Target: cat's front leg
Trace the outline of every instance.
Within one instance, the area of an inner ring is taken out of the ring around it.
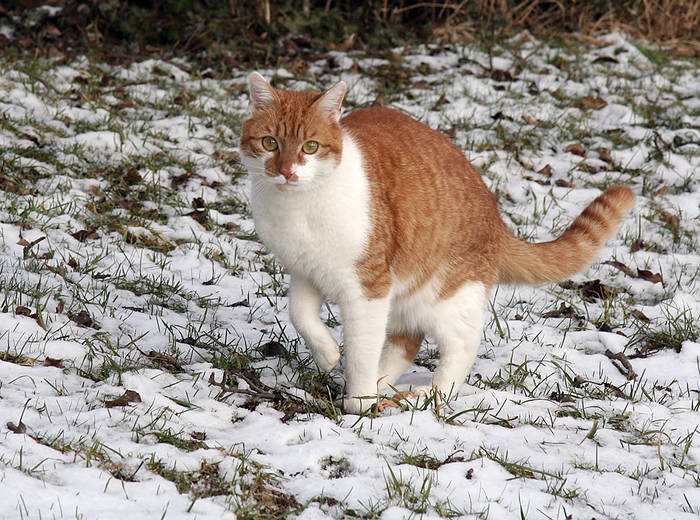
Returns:
[[[372,299],[360,298],[341,304],[344,332],[346,388],[346,396],[344,400],[344,408],[347,413],[360,413],[370,407],[376,400],[379,375],[379,363],[383,345],[385,341],[390,302],[388,297]]]
[[[297,331],[303,338],[307,346],[311,351],[314,359],[321,371],[331,371],[337,364],[340,357],[339,347],[322,321],[319,316],[320,308],[323,302],[323,297],[307,278],[300,275],[292,274],[290,288],[290,318]]]

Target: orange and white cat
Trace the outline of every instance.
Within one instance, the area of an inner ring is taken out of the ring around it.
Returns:
[[[369,407],[378,390],[387,390],[413,360],[426,334],[438,343],[441,359],[431,385],[444,394],[457,393],[474,363],[481,336],[484,310],[491,287],[498,282],[533,284],[563,279],[589,266],[601,245],[615,232],[625,213],[634,206],[634,195],[628,187],[612,187],[596,198],[556,241],[534,244],[521,241],[507,229],[499,214],[496,201],[473,166],[447,137],[397,111],[380,107],[359,109],[340,119],[346,86],[342,81],[324,93],[288,91],[273,88],[258,72],[249,76],[249,114],[244,123],[240,143],[243,162],[250,175],[252,210],[258,235],[291,275],[290,318],[321,370],[329,371],[339,362],[340,348],[318,316],[325,298],[339,304],[343,325],[346,384],[345,411],[357,413]]]

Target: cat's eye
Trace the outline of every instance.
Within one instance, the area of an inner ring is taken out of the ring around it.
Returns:
[[[262,138],[262,145],[265,149],[269,151],[273,151],[277,149],[278,148],[278,144],[276,140],[276,139],[271,136],[266,136]]]
[[[314,154],[318,150],[319,144],[318,142],[314,141],[306,141],[302,146],[302,151],[306,154]]]

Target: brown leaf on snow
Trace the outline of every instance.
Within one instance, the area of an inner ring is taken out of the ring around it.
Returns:
[[[31,311],[32,310],[27,307],[23,306],[17,306],[15,309],[15,313],[16,315],[20,315],[30,317],[32,313]]]
[[[606,349],[605,354],[613,363],[620,373],[625,376],[629,380],[634,379],[638,376],[634,371],[632,366],[627,356],[623,352],[619,352],[615,353],[608,349]]]
[[[583,317],[577,314],[572,307],[567,305],[562,301],[559,308],[548,312],[543,314],[542,317],[547,318],[556,318],[565,317],[576,318],[582,321]]]
[[[582,105],[587,109],[595,110],[599,110],[605,107],[608,103],[603,99],[599,97],[594,97],[586,96],[581,99]]]
[[[580,143],[573,143],[566,147],[564,151],[570,153],[583,157],[585,157],[585,151],[583,147]]]
[[[622,271],[628,276],[645,280],[654,283],[658,283],[662,282],[662,276],[658,273],[653,273],[652,271],[641,269],[637,269],[637,272],[635,274],[629,267],[622,263],[618,261],[605,261],[604,264],[610,265]]]
[[[84,328],[93,327],[94,323],[88,312],[84,311],[80,311],[78,314],[70,315],[69,314],[69,318],[79,326]]]
[[[660,210],[658,214],[660,219],[667,224],[671,228],[678,229],[679,225],[679,221],[678,217],[664,210]]]
[[[559,179],[555,180],[555,185],[560,187],[575,188],[576,188],[576,185],[564,179]]]
[[[633,243],[630,248],[630,252],[633,253],[639,251],[643,249],[645,245],[644,241],[642,239],[638,239],[633,242]]]
[[[631,315],[635,318],[639,320],[647,323],[651,321],[644,313],[636,309],[631,310]]]
[[[540,123],[539,122],[531,116],[527,114],[523,114],[522,117],[522,119],[527,123],[536,126]]]
[[[648,270],[641,269],[637,269],[637,277],[653,283],[658,283],[662,282],[662,278],[660,273],[654,273]]]
[[[156,350],[152,350],[145,356],[149,359],[166,370],[170,372],[178,372],[182,370],[182,366],[172,356],[155,351]]]
[[[552,176],[552,168],[550,164],[547,164],[537,172],[545,176],[550,177]]]
[[[77,241],[83,242],[88,239],[96,239],[100,237],[96,231],[96,228],[93,228],[89,230],[80,230],[71,234]]]
[[[24,423],[20,421],[16,426],[13,422],[8,422],[6,425],[8,429],[17,434],[21,434],[25,433],[27,429],[25,424]]]
[[[611,150],[607,148],[602,148],[604,149],[599,150],[599,159],[610,164],[614,162],[612,157],[611,154]]]
[[[610,265],[618,269],[623,272],[627,275],[633,277],[635,276],[633,271],[627,266],[621,262],[617,261],[605,261],[604,264]]]
[[[593,60],[593,63],[612,63],[616,64],[620,62],[616,58],[609,56],[599,56]]]
[[[132,390],[126,390],[124,394],[117,399],[105,401],[105,406],[109,408],[112,407],[119,407],[128,405],[130,403],[138,403],[142,402],[141,396],[136,392]]]
[[[123,178],[124,182],[128,185],[132,185],[140,183],[143,179],[136,169],[129,169],[126,173]]]
[[[584,297],[590,299],[607,299],[616,293],[615,289],[606,285],[601,283],[600,279],[595,279],[597,280],[587,281],[578,285],[578,288]]]
[[[48,366],[60,368],[64,368],[63,361],[63,359],[52,358],[50,357],[46,357],[43,364],[44,366]]]

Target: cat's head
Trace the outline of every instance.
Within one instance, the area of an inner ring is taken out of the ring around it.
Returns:
[[[249,76],[249,114],[243,125],[240,146],[243,162],[250,174],[277,185],[284,190],[304,189],[332,173],[340,161],[342,152],[342,134],[339,123],[346,86],[344,82],[340,82],[324,93],[279,90],[274,88],[259,74],[255,72]]]

